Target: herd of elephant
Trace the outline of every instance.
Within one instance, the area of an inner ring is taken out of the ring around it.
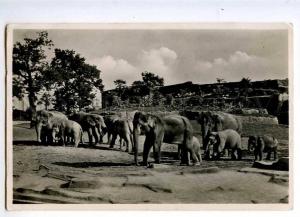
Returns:
[[[148,159],[150,150],[153,146],[153,156],[156,163],[160,163],[162,143],[178,144],[178,157],[181,161],[181,165],[191,165],[191,159],[194,165],[198,165],[202,162],[201,151],[201,146],[198,138],[194,136],[194,131],[190,120],[196,120],[201,126],[202,141],[205,159],[219,159],[223,155],[230,150],[232,159],[242,159],[242,144],[241,140],[242,126],[242,122],[234,115],[222,112],[212,112],[208,111],[196,112],[186,111],[179,114],[155,114],[137,111],[131,112],[109,113],[103,113],[99,114],[82,112],[72,114],[68,116],[60,112],[54,111],[41,110],[34,113],[31,120],[31,127],[35,127],[38,141],[44,144],[50,144],[54,142],[61,142],[63,146],[68,143],[73,144],[77,148],[79,143],[83,143],[83,132],[87,132],[90,146],[99,143],[103,143],[103,136],[107,134],[107,143],[113,148],[119,135],[120,140],[120,150],[124,142],[126,146],[126,152],[134,152],[134,163],[139,166],[138,156],[139,150],[139,136],[144,134],[145,138],[143,152],[143,165],[148,165]],[[273,152],[275,161],[277,157],[277,149],[278,143],[277,139],[272,136],[266,135],[260,136],[250,136],[248,140],[248,151],[253,152],[256,160],[262,160],[263,153],[267,153],[267,159],[270,159]]]

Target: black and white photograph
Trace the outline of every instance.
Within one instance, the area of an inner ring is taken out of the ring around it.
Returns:
[[[138,24],[121,23],[117,24],[12,24],[7,26],[7,75],[6,130],[7,170],[6,201],[9,208],[13,210],[28,206],[37,209],[48,206],[52,209],[76,204],[78,210],[82,204],[96,208],[104,205],[112,209],[120,205],[137,206],[168,205],[170,209],[191,204],[198,209],[212,205],[218,206],[245,205],[251,210],[262,205],[277,210],[290,209],[292,200],[291,190],[292,184],[290,165],[292,158],[291,128],[290,95],[293,77],[292,64],[292,26],[287,23],[252,24],[248,23],[223,24],[159,23]]]

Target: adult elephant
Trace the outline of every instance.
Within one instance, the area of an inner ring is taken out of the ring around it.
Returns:
[[[234,115],[223,112],[212,112],[208,111],[206,112],[201,112],[197,120],[201,125],[202,136],[203,142],[203,149],[206,150],[208,139],[208,135],[210,134],[208,133],[222,131],[220,130],[232,129],[236,131],[240,134],[241,134],[242,130],[242,124],[240,120],[235,116]]]
[[[176,144],[178,144],[181,150],[181,164],[190,164],[189,157],[189,153],[195,163],[198,165],[199,161],[195,152],[193,148],[193,129],[188,119],[185,117],[178,115],[172,115],[166,116],[162,118],[157,116],[141,112],[136,112],[134,116],[133,123],[133,136],[135,157],[134,158],[136,165],[138,165],[139,136],[142,129],[145,134],[145,138],[143,154],[143,164],[146,165],[148,164],[148,157],[151,147],[153,147],[154,158],[156,163],[160,163],[161,148],[162,142]]]
[[[126,144],[126,152],[130,152],[130,146],[133,146],[133,140],[132,136],[133,132],[133,126],[132,122],[125,118],[118,118],[114,120],[112,128],[112,139],[110,142],[110,147],[112,148],[114,147],[117,136],[121,137],[120,138],[120,148],[121,150],[122,142],[121,143],[122,139]]]
[[[107,115],[103,116],[105,124],[106,124],[106,130],[104,134],[102,135],[104,136],[106,132],[107,134],[107,144],[111,144],[113,133],[114,135],[115,129],[115,122],[120,118],[119,115],[114,114],[112,115]]]
[[[208,153],[208,158],[212,158],[219,159],[221,155],[225,148],[230,149],[232,150],[231,155],[232,160],[236,159],[235,151],[236,153],[237,151],[237,159],[241,160],[242,156],[242,150],[241,137],[240,135],[237,131],[230,129],[220,131],[216,132],[212,132],[208,135],[209,139],[206,152]]]
[[[212,132],[216,132],[227,129],[232,129],[236,131],[240,134],[241,134],[242,130],[242,123],[240,119],[239,119],[234,115],[223,112],[219,112],[203,111],[202,112],[196,111],[184,111],[180,113],[180,114],[187,117],[188,119],[193,120],[197,120],[197,121],[201,126],[201,130],[203,146],[203,148],[205,151],[207,146],[208,140],[208,135]]]
[[[68,120],[67,116],[60,112],[54,111],[41,110],[32,114],[31,122],[31,126],[35,126],[37,137],[37,141],[40,142],[45,142],[49,144],[53,142],[52,132],[52,128],[54,124],[59,124],[64,121]]]
[[[133,129],[132,123],[134,115],[137,111],[135,110],[136,111],[132,111],[128,112],[128,111],[121,112],[115,113],[117,112],[111,113],[102,113],[103,115],[104,120],[107,127],[106,131],[107,133],[107,139],[108,137],[107,143],[113,146],[115,142],[112,143],[112,137],[115,135],[116,138],[119,134],[120,139],[122,139],[126,140],[124,135],[127,135],[129,131],[131,133],[130,137],[132,137],[132,133]]]
[[[83,112],[79,112],[79,113],[70,114],[69,119],[78,122],[81,126],[83,131],[85,131],[88,133],[89,141],[90,144],[93,144],[93,136],[94,138],[95,144],[99,143],[99,140],[101,143],[101,139],[103,135],[106,130],[106,125],[102,116],[101,115],[88,113]]]

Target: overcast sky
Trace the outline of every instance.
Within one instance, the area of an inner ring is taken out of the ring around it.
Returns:
[[[166,85],[191,81],[194,83],[212,83],[216,82],[216,78],[222,78],[228,81],[239,81],[244,77],[248,77],[253,80],[274,79],[282,79],[288,77],[288,34],[287,30],[52,30],[48,30],[49,37],[53,42],[56,48],[67,49],[72,49],[86,58],[88,63],[96,65],[98,69],[102,71],[101,76],[106,90],[114,88],[113,81],[117,79],[125,79],[129,86],[133,81],[141,79],[141,72],[148,71],[155,73],[164,78]],[[21,41],[25,37],[35,37],[37,30],[14,30],[14,42]],[[49,53],[49,59],[53,54],[53,50]]]

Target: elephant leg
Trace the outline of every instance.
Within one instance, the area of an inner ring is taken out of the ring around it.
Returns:
[[[231,158],[232,160],[236,160],[237,158],[235,152],[235,150],[232,150],[231,153]]]
[[[112,141],[111,139],[110,146],[108,147],[113,148],[114,147],[116,139],[117,139],[117,135],[115,132],[112,136]]]
[[[94,126],[92,129],[92,133],[95,139],[95,145],[98,144],[99,140],[98,135],[96,131],[96,129]]]
[[[125,138],[124,140],[119,134],[119,138],[120,150],[121,150],[123,145],[125,145],[123,143],[125,142]]]
[[[161,146],[163,141],[164,133],[157,130],[153,135],[154,141],[152,141],[153,146],[153,150],[154,154],[155,163],[160,163],[161,155]]]
[[[73,135],[74,141],[74,147],[77,148],[80,142],[81,138],[80,132],[79,134],[75,134]]]
[[[277,160],[277,149],[274,149],[273,153],[274,155],[274,160]]]
[[[128,152],[130,152],[130,145],[131,143],[132,145],[131,140],[130,134],[126,134],[125,136],[126,148],[126,152],[130,153]]]
[[[143,157],[143,165],[147,166],[148,164],[148,159],[150,150],[153,145],[151,141],[151,137],[150,139],[151,136],[147,135],[146,136],[144,144]],[[137,148],[138,147],[134,147],[136,148],[136,152],[138,151]]]
[[[52,134],[50,129],[47,129],[46,131],[45,138],[46,136],[45,140],[46,138],[46,143],[49,145],[53,145],[54,141],[54,138]]]
[[[130,136],[131,150],[131,152],[134,151],[134,144],[133,139],[133,135],[130,133],[129,137]],[[129,149],[130,149],[130,148],[129,147]]]
[[[110,144],[111,140],[111,137],[112,135],[109,131],[107,134],[107,144]]]
[[[103,142],[103,135],[101,134],[100,133],[99,142],[100,143],[102,144]]]
[[[263,160],[262,159],[263,152],[261,150],[258,154],[259,156],[259,161]]]
[[[270,160],[271,158],[271,151],[268,151],[267,154],[266,160]]]
[[[191,150],[190,153],[192,159],[194,164],[197,165],[201,164],[200,163],[199,160],[200,162],[201,155],[199,158],[199,152],[197,156],[196,152],[193,150]]]
[[[258,157],[258,151],[256,150],[254,150],[255,161],[257,161]]]
[[[92,145],[93,141],[92,130],[90,127],[88,130],[89,144]]]
[[[224,156],[227,157],[229,156],[229,151],[226,147],[223,152]]]
[[[181,148],[179,143],[178,147],[176,159],[180,160],[181,158]]]
[[[187,148],[183,145],[181,145],[181,161],[180,165],[185,165],[189,164],[189,154]]]
[[[65,143],[66,137],[64,133],[63,132],[61,137],[62,141],[62,145],[65,146]]]
[[[239,147],[239,149],[237,149],[237,159],[240,160],[242,159],[242,151]]]
[[[99,143],[103,143],[103,137],[101,129],[101,127],[96,127],[98,135],[100,136],[98,136],[99,140]]]
[[[155,163],[160,164],[161,154],[161,146],[159,141],[158,141],[154,144],[153,149],[153,151]]]
[[[197,151],[197,156],[200,163],[202,162],[202,158],[200,150],[198,153]]]

